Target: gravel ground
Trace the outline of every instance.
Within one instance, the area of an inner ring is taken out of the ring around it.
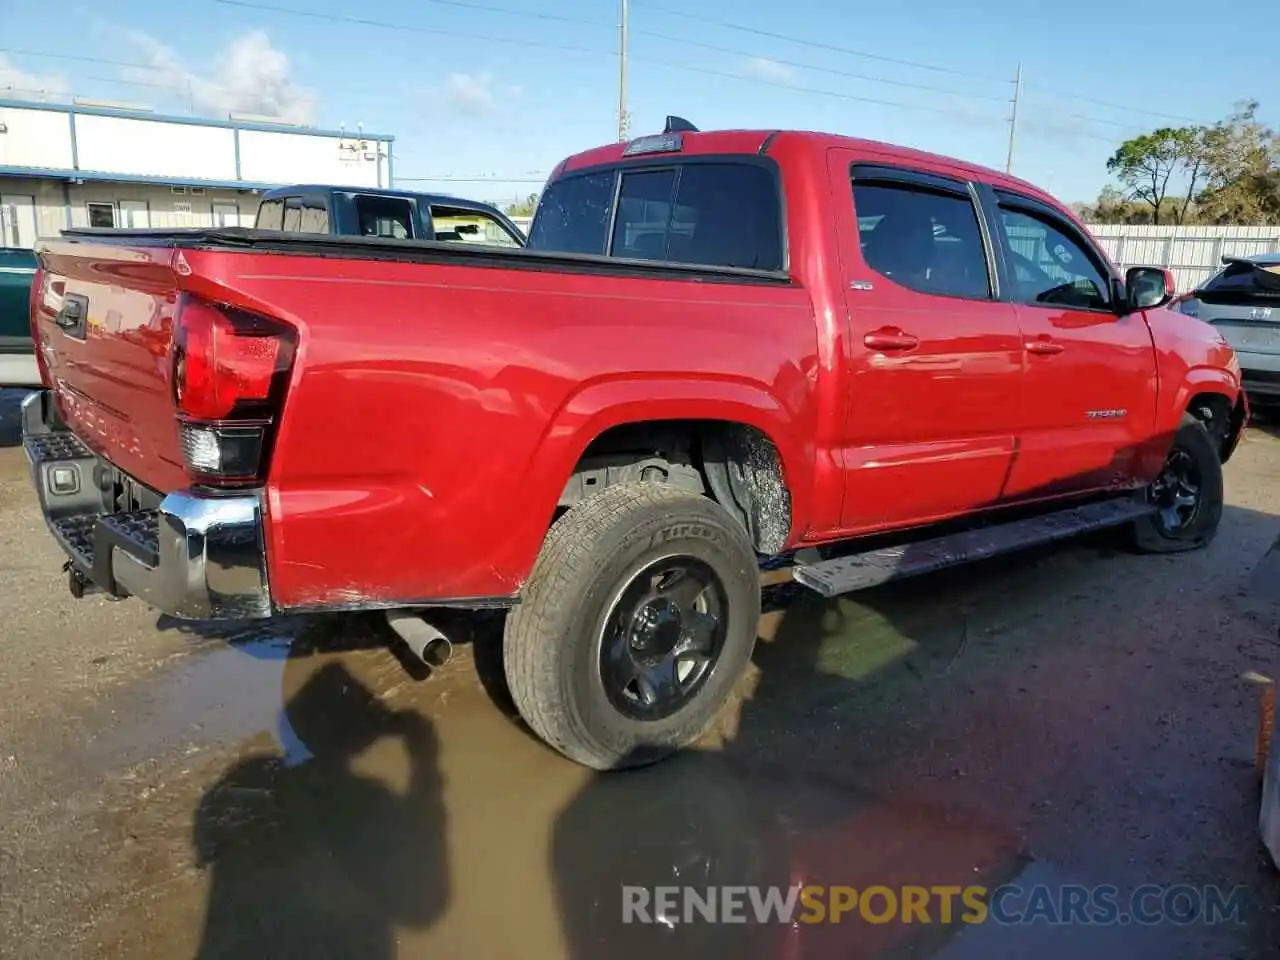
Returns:
[[[1265,425],[1253,429],[1227,471],[1228,505],[1219,537],[1208,550],[1173,558],[1132,557],[1103,537],[953,571],[831,602],[787,593],[764,619],[754,665],[735,705],[702,749],[642,772],[599,777],[557,758],[522,730],[494,677],[494,624],[479,625],[446,666],[431,672],[406,662],[378,617],[358,616],[207,629],[176,625],[135,603],[69,597],[57,553],[36,512],[15,430],[16,393],[0,393],[0,957],[593,957],[603,956],[848,957],[1274,957],[1280,938],[1280,883],[1257,838],[1258,775],[1252,763],[1260,692],[1244,675],[1277,671],[1280,618],[1280,441]],[[1241,922],[1138,925],[869,924],[621,926],[620,884],[782,884],[833,884],[1113,885],[1124,895],[1140,884],[1243,887]]]

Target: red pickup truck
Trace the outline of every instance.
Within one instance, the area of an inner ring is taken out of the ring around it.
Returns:
[[[795,580],[830,595],[1098,527],[1128,525],[1140,549],[1169,552],[1207,544],[1222,515],[1222,471],[1248,415],[1234,352],[1209,325],[1165,307],[1174,292],[1166,271],[1134,267],[1123,278],[1067,209],[1019,179],[943,157],[845,137],[786,131],[701,132],[674,120],[663,134],[597,148],[564,160],[549,179],[524,250],[368,238],[301,236],[254,230],[72,231],[40,248],[31,319],[45,385],[24,408],[25,443],[42,509],[68,558],[72,588],[135,596],[179,618],[237,618],[358,609],[506,609],[505,668],[514,701],[533,730],[565,755],[599,769],[648,762],[695,739],[722,706],[752,653],[761,601],[760,564],[791,564]]]

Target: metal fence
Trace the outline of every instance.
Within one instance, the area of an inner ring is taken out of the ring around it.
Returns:
[[[1251,227],[1245,226],[1194,226],[1089,225],[1089,230],[1120,268],[1142,265],[1167,267],[1175,273],[1178,291],[1190,290],[1220,268],[1223,255],[1244,256],[1269,252],[1280,252],[1280,226]]]

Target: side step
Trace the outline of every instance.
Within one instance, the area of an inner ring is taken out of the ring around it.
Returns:
[[[1126,498],[1104,501],[1002,524],[793,567],[793,579],[828,598],[976,560],[980,560],[1136,520],[1153,512],[1155,508],[1137,499]]]

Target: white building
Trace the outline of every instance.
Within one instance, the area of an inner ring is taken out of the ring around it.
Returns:
[[[266,188],[300,182],[369,187],[392,186],[392,136],[313,129],[236,116],[224,121],[157,115],[146,109],[77,101],[69,106],[0,99],[0,246],[32,247],[41,238],[56,237],[63,228],[84,226],[165,228],[251,225],[258,206],[257,195]]]

